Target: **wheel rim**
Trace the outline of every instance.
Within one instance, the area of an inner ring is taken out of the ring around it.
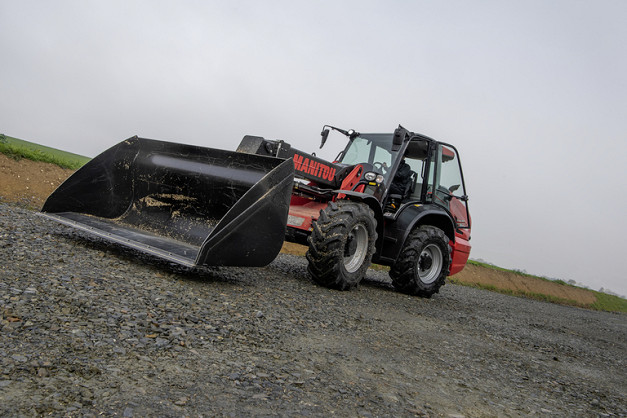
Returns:
[[[439,275],[443,265],[443,255],[440,247],[435,244],[429,244],[423,248],[417,264],[418,270],[418,275],[421,281],[426,284],[429,284],[435,281]]]
[[[366,228],[363,224],[356,224],[350,232],[347,237],[344,254],[344,266],[347,272],[352,273],[358,270],[362,264],[366,256],[368,248],[368,232]]]

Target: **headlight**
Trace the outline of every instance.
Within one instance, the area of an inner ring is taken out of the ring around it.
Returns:
[[[373,182],[373,181],[379,184],[383,183],[384,179],[383,175],[373,172],[368,172],[364,174],[364,179],[369,182]]]

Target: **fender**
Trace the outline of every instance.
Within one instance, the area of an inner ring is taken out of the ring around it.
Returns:
[[[369,194],[354,191],[340,190],[335,190],[334,192],[338,197],[338,195],[343,199],[365,203],[372,209],[375,215],[377,236],[376,246],[377,250],[382,247],[383,240],[384,220],[383,214],[380,202],[376,198]]]
[[[450,215],[445,209],[433,204],[425,204],[411,203],[403,206],[391,217],[385,217],[386,226],[384,238],[385,244],[381,247],[383,251],[377,251],[375,262],[386,265],[392,265],[399,255],[408,236],[413,229],[421,225],[431,225],[442,229],[449,239],[454,242],[455,240],[455,229],[453,220]]]

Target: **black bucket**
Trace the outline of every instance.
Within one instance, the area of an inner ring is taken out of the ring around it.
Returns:
[[[106,239],[185,266],[264,266],[270,263],[279,252],[284,240],[294,173],[293,161],[262,156],[133,137],[114,146],[96,157],[71,176],[50,195],[41,210],[42,215]]]

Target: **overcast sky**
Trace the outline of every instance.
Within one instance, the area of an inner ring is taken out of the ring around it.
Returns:
[[[627,0],[360,1],[132,1],[28,1],[0,0],[0,133],[92,157],[132,135],[234,150],[245,133],[284,140],[305,151],[316,151],[321,127],[326,123],[363,132],[391,132],[399,123],[411,130],[457,145],[463,165],[473,223],[471,257],[545,276],[581,282],[597,290],[602,287],[627,295],[624,267],[627,160]]]

